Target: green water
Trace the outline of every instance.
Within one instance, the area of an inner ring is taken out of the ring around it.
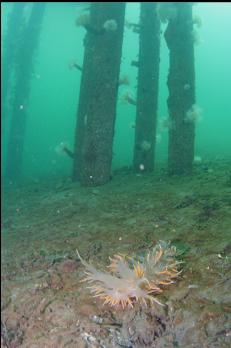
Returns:
[[[188,348],[193,347],[230,348],[231,299],[230,295],[231,277],[231,174],[230,170],[231,128],[231,20],[231,3],[196,3],[193,7],[195,15],[201,16],[202,26],[197,28],[200,44],[195,46],[196,103],[203,112],[196,125],[195,155],[197,159],[191,176],[168,176],[167,171],[168,129],[162,130],[160,119],[168,118],[167,103],[168,94],[167,81],[169,65],[169,54],[163,34],[167,26],[162,23],[160,65],[157,141],[156,148],[157,170],[149,175],[135,174],[126,170],[116,172],[108,184],[96,187],[86,187],[71,181],[72,161],[68,156],[57,154],[57,145],[67,141],[69,149],[73,148],[81,79],[81,72],[68,66],[75,59],[82,66],[84,51],[83,41],[86,30],[75,25],[75,20],[89,3],[47,3],[35,56],[33,76],[31,80],[29,103],[21,106],[26,107],[27,115],[23,159],[23,182],[14,182],[5,175],[9,135],[14,98],[8,102],[8,112],[2,120],[2,159],[3,197],[1,229],[2,302],[1,343],[3,347],[63,347],[152,348],[173,347]],[[113,169],[132,165],[133,156],[136,109],[134,105],[120,103],[120,95],[128,89],[136,99],[137,69],[131,66],[131,61],[136,60],[138,52],[138,35],[125,28],[120,76],[129,75],[130,85],[119,87],[119,93],[113,154]],[[86,269],[89,279],[97,292],[97,273],[104,290],[115,297],[124,292],[133,307],[123,308],[123,301],[117,306],[103,305],[105,298],[93,298],[87,283],[83,282]],[[2,59],[6,45],[8,22],[13,7],[12,3],[2,3]],[[126,11],[126,21],[134,23],[139,21],[139,3],[128,3]],[[150,302],[141,301],[145,294],[151,295],[156,307]],[[32,3],[26,3],[25,13],[29,19]],[[141,267],[135,277],[133,273],[136,262]],[[159,287],[151,294],[149,285]],[[8,94],[14,95],[13,87]],[[134,293],[138,290],[139,300]]]
[[[34,77],[31,82],[30,100],[27,106],[28,112],[23,162],[23,172],[26,179],[34,179],[48,175],[69,176],[72,169],[72,162],[68,157],[56,155],[55,148],[61,141],[67,141],[72,149],[74,141],[74,133],[81,75],[80,71],[68,69],[69,62],[74,59],[82,64],[84,50],[83,43],[85,32],[83,28],[75,26],[75,20],[86,5],[75,3],[47,3],[40,38],[34,69]],[[194,6],[194,13],[202,18],[202,27],[197,29],[202,42],[195,46],[196,94],[196,102],[203,110],[201,121],[197,123],[196,134],[195,155],[201,157],[202,161],[230,156],[231,142],[230,132],[231,126],[231,107],[230,103],[231,77],[230,63],[231,59],[231,5],[227,3],[199,3]],[[135,121],[135,107],[129,104],[125,105],[118,103],[114,147],[113,168],[118,168],[125,165],[131,165],[134,139],[134,129],[132,125]],[[120,94],[123,89],[128,89],[136,95],[136,79],[137,69],[130,65],[131,61],[136,59],[138,51],[138,35],[125,28],[123,47],[123,55],[121,67],[121,75],[128,75],[130,80],[130,87],[120,87]],[[166,84],[168,69],[168,52],[163,35],[166,25],[162,24],[161,56],[160,67],[160,82],[158,117],[167,117],[167,107],[166,103],[168,92]],[[167,151],[168,132],[158,129],[158,139],[156,151],[158,161],[166,161]],[[133,22],[138,22],[139,16],[139,3],[127,3],[126,20]],[[13,5],[9,3],[2,3],[2,42],[6,31],[8,15]],[[2,132],[3,138],[2,154],[3,170],[5,162],[8,136],[7,131],[9,125],[4,125]]]

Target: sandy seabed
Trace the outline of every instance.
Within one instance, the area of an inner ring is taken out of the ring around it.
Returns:
[[[15,187],[9,184],[3,191],[2,232],[2,308],[1,341],[3,348],[54,348],[75,347],[80,348],[143,347],[222,348],[231,347],[231,165],[230,161],[220,160],[196,166],[193,177],[168,177],[164,170],[159,169],[155,175],[135,175],[125,169],[117,172],[110,183],[102,187],[90,188],[83,188],[67,179],[41,180],[28,184]],[[131,255],[135,253],[141,253],[155,245],[160,240],[171,241],[181,253],[183,264],[183,271],[178,281],[157,297],[161,302],[166,303],[165,307],[146,308],[137,305],[132,309],[115,308],[103,305],[101,301],[92,297],[86,283],[80,282],[85,269],[76,256],[76,248],[84,258],[103,270],[108,263],[108,257],[120,253]]]

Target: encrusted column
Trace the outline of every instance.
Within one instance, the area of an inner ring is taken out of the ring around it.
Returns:
[[[85,24],[87,35],[86,47],[89,51],[85,53],[85,62],[84,62],[82,82],[85,86],[81,87],[81,91],[78,115],[82,118],[77,121],[77,125],[76,138],[79,134],[79,139],[76,139],[74,169],[74,179],[78,178],[77,172],[79,171],[80,182],[84,186],[95,186],[105,184],[110,180],[115,119],[116,115],[116,108],[118,89],[124,25],[125,3],[103,3],[91,3],[89,23]]]
[[[194,59],[193,19],[192,18],[192,3],[172,3],[175,8],[175,15],[170,19],[165,33],[165,37],[170,54],[170,65],[168,77],[168,83],[169,95],[167,103],[168,105],[170,122],[169,133],[168,158],[168,168],[169,174],[176,175],[190,174],[192,169],[194,154],[195,123],[193,118],[188,117],[189,113],[194,111],[195,97],[195,82]]]
[[[15,71],[15,90],[11,122],[9,134],[6,170],[7,177],[13,180],[20,179],[22,172],[23,149],[27,116],[27,107],[29,100],[31,81],[34,63],[34,58],[39,42],[39,37],[46,4],[47,3],[39,2],[37,3],[33,3],[33,5],[29,19],[23,31],[16,58],[17,64]]]
[[[138,78],[137,101],[136,123],[135,134],[135,141],[133,165],[136,172],[144,171],[151,172],[154,168],[154,159],[155,155],[156,133],[157,113],[158,95],[159,73],[160,49],[160,22],[157,13],[157,3],[147,3],[141,3],[140,22],[139,56],[138,67]]]

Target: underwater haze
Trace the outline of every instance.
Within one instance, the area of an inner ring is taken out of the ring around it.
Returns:
[[[1,347],[52,348],[123,348],[195,347],[226,348],[231,346],[231,100],[231,3],[171,3],[33,2],[1,2],[1,197],[2,201],[1,238],[2,294]]]
[[[34,68],[34,76],[31,82],[30,98],[27,107],[28,111],[23,158],[23,175],[30,180],[34,178],[51,174],[60,175],[70,175],[72,168],[72,164],[68,157],[56,155],[55,148],[61,142],[65,141],[73,148],[74,134],[81,76],[79,71],[69,69],[70,62],[75,60],[82,64],[84,51],[83,40],[85,33],[84,28],[75,26],[75,19],[87,5],[75,3],[47,3],[40,34],[39,45],[37,49]],[[196,127],[196,137],[195,154],[205,160],[229,156],[231,145],[230,133],[231,111],[229,96],[231,88],[231,72],[229,68],[231,58],[230,37],[230,24],[231,8],[229,3],[214,4],[198,3],[194,6],[194,13],[199,15],[202,20],[202,26],[197,30],[200,38],[195,47],[196,93],[197,104],[202,108],[202,116]],[[134,139],[134,129],[131,125],[135,122],[135,108],[130,105],[123,105],[119,103],[117,110],[117,114],[114,143],[113,168],[131,165]],[[129,75],[130,84],[127,88],[135,94],[136,90],[137,69],[131,66],[131,61],[136,58],[138,51],[138,35],[125,28],[121,69],[121,75]],[[166,118],[168,114],[166,101],[168,94],[166,83],[168,70],[168,52],[165,41],[162,37],[160,59],[160,86],[158,106],[158,119]],[[159,136],[157,144],[156,153],[158,160],[165,161],[167,156],[167,132],[160,129],[157,132]],[[139,20],[139,3],[127,3],[126,16],[128,21],[135,22]],[[13,3],[2,3],[2,44],[4,50],[4,39],[7,28],[7,16],[11,9]],[[10,126],[2,123],[2,135],[5,140],[2,147],[3,174],[7,145],[7,136],[5,128]],[[162,36],[165,28],[166,24],[162,24]]]

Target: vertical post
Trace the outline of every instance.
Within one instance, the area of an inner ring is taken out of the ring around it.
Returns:
[[[86,85],[83,89],[83,94],[79,97],[83,98],[86,94],[86,100],[81,100],[79,106],[83,108],[81,112],[81,120],[78,121],[77,126],[82,127],[80,139],[76,139],[76,145],[80,142],[79,147],[75,155],[80,157],[74,164],[80,163],[80,168],[74,168],[74,174],[78,169],[80,172],[80,181],[83,186],[95,186],[104,184],[110,180],[114,131],[117,98],[119,81],[120,63],[121,59],[125,9],[125,3],[105,3],[100,2],[91,4],[90,15],[90,23],[86,27],[89,37],[87,44],[88,53],[91,57],[90,63],[85,66],[82,74],[87,74],[88,76],[82,77],[82,84],[85,80]],[[89,88],[87,93],[85,87]],[[76,135],[79,134],[77,129]]]
[[[15,63],[17,47],[20,41],[20,37],[22,30],[24,22],[24,8],[26,4],[25,2],[15,2],[9,15],[7,22],[7,28],[3,42],[3,52],[1,62],[1,70],[2,74],[1,79],[1,116],[2,120],[5,120],[8,113],[9,113],[8,106],[9,91],[11,86],[12,73],[15,67]]]
[[[40,28],[44,13],[46,3],[41,2],[37,3],[33,3],[31,14],[27,24],[22,34],[21,42],[19,45],[18,52],[16,58],[17,62],[17,66],[15,70],[15,92],[13,106],[12,116],[9,134],[8,149],[6,168],[7,177],[11,179],[19,179],[21,175],[22,171],[23,148],[27,116],[27,107],[29,99],[31,79],[31,75],[33,71],[34,55],[38,45],[39,41]]]
[[[168,82],[169,96],[167,101],[169,112],[170,121],[168,153],[168,168],[169,174],[178,175],[191,174],[194,156],[195,123],[186,121],[187,112],[195,102],[195,82],[194,59],[193,27],[192,12],[192,3],[181,3],[176,5],[176,17],[169,20],[169,22],[165,33],[165,37],[170,54],[170,65],[168,77]]]
[[[134,156],[133,163],[135,172],[145,171],[149,172],[154,170],[154,162],[156,138],[157,109],[158,99],[159,68],[160,54],[160,22],[157,13],[157,3],[149,3],[141,3],[140,24],[139,54],[138,71],[137,107],[136,117],[135,140]]]
[[[84,139],[85,129],[87,118],[88,102],[90,94],[91,83],[92,75],[92,66],[94,50],[94,43],[95,37],[92,33],[87,31],[84,40],[84,54],[83,65],[81,75],[80,91],[79,98],[79,102],[77,112],[77,119],[75,133],[74,155],[73,162],[73,181],[80,180],[81,166],[83,150]],[[90,6],[90,10],[89,27],[93,27],[94,25],[93,6],[94,8],[93,2]]]

